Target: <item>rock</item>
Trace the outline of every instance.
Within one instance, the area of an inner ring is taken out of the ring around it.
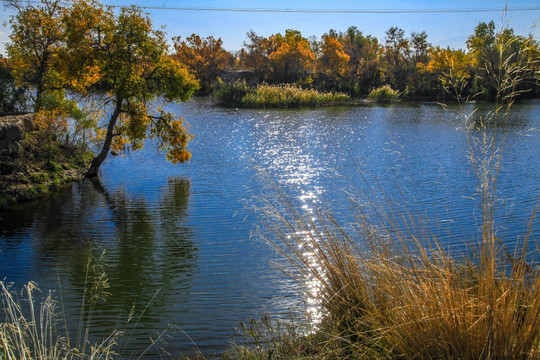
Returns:
[[[20,141],[24,139],[25,133],[34,130],[34,123],[33,125],[34,116],[33,113],[0,117],[0,152],[5,152],[10,155],[15,154],[20,150]]]

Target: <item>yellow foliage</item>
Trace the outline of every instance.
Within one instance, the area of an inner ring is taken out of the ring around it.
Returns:
[[[67,131],[68,127],[67,114],[61,110],[57,109],[52,110],[41,110],[36,113],[34,119],[34,125],[37,129],[42,130],[50,134],[60,134]]]
[[[203,39],[194,33],[184,41],[179,37],[173,37],[175,52],[173,58],[186,66],[204,86],[212,85],[210,84],[215,81],[221,70],[223,70],[228,63],[231,56],[227,51],[222,48],[222,42],[221,38],[216,39],[211,36]]]
[[[126,145],[128,145],[130,142],[128,138],[124,136],[119,135],[114,137],[112,142],[111,145],[111,150],[114,152],[118,153],[124,149]]]
[[[299,31],[289,29],[285,31],[285,36],[278,34],[272,35],[262,44],[267,50],[269,54],[268,58],[272,63],[278,80],[287,81],[295,81],[304,76],[313,66],[315,55],[311,49],[308,40],[303,37]]]
[[[322,39],[323,41],[321,51],[322,55],[319,61],[319,66],[318,70],[335,79],[341,76],[344,76],[347,70],[348,64],[350,59],[349,55],[345,53],[343,44],[335,37],[328,35],[323,35]]]
[[[452,72],[459,77],[469,78],[469,67],[471,63],[471,59],[469,55],[460,50],[435,48],[431,50],[431,59],[425,69],[430,72],[435,73],[448,73]]]

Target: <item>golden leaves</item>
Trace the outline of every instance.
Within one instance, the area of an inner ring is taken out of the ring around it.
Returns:
[[[53,110],[41,110],[36,113],[34,119],[34,125],[36,129],[41,130],[49,134],[60,134],[65,132],[68,128],[68,114],[60,109],[55,109]]]
[[[351,57],[345,53],[343,44],[335,37],[328,35],[323,35],[321,49],[322,55],[319,61],[319,71],[325,73],[329,76],[335,78],[339,76],[344,76],[347,71],[347,66]]]
[[[216,39],[211,36],[204,38],[192,33],[185,41],[178,37],[174,37],[173,39],[176,52],[173,56],[174,59],[184,65],[194,74],[197,79],[201,81],[203,87],[207,87],[211,86],[212,82],[216,80],[221,70],[223,70],[230,60],[231,56],[227,51],[222,48],[222,42],[221,38]]]

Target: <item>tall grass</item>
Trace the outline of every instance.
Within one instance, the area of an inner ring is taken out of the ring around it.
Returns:
[[[284,270],[292,276],[308,296],[318,298],[324,319],[316,330],[326,340],[312,345],[320,358],[478,359],[540,359],[540,267],[533,262],[533,257],[540,258],[540,252],[530,254],[533,223],[537,209],[531,214],[528,228],[520,237],[520,247],[509,257],[497,235],[497,184],[506,132],[503,125],[509,121],[508,114],[521,80],[519,67],[530,66],[505,58],[500,60],[500,66],[487,72],[498,85],[498,95],[493,111],[483,115],[471,114],[464,117],[470,151],[470,160],[477,182],[477,195],[482,210],[479,237],[471,233],[471,239],[455,239],[470,242],[469,256],[452,254],[440,244],[436,234],[422,217],[412,214],[395,199],[380,193],[378,186],[372,187],[362,196],[351,201],[355,219],[354,224],[340,224],[325,207],[317,207],[313,214],[302,213],[292,201],[280,191],[265,211],[263,218],[272,234],[269,238],[287,260]],[[507,45],[500,36],[501,58]]]
[[[104,360],[121,358],[123,351],[120,340],[125,337],[129,325],[137,326],[137,320],[134,316],[133,308],[125,321],[125,329],[116,328],[110,330],[108,335],[96,340],[91,340],[90,335],[95,324],[94,317],[97,304],[104,301],[110,294],[106,291],[109,287],[107,276],[98,259],[89,250],[85,273],[85,286],[77,328],[76,332],[70,332],[67,318],[62,308],[49,292],[46,296],[41,296],[39,288],[34,282],[30,282],[24,286],[20,296],[12,289],[13,285],[0,280],[0,309],[3,313],[0,318],[0,360],[45,360],[68,359],[81,359]],[[162,339],[160,334],[151,346]],[[143,351],[137,358],[144,356]]]
[[[350,101],[350,97],[343,93],[332,93],[322,92],[312,89],[305,89],[293,84],[287,84],[275,85],[261,84],[254,88],[250,88],[246,86],[245,82],[239,82],[223,86],[216,94],[218,101],[223,105],[256,108],[281,107],[291,108],[325,106],[340,104]]]

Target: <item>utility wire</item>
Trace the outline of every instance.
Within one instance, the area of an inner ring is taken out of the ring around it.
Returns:
[[[234,12],[257,13],[295,13],[318,14],[414,14],[437,13],[475,13],[498,12],[511,12],[534,11],[540,11],[540,6],[516,7],[512,8],[508,7],[485,8],[457,8],[435,9],[342,9],[324,9],[302,8],[260,8],[210,7],[186,7],[164,6],[154,6],[136,5],[137,7],[147,10],[167,10],[193,12]],[[115,8],[130,7],[126,5],[108,5]],[[41,3],[38,1],[29,1],[19,1],[22,2],[36,4]]]
[[[502,12],[506,11],[510,12],[527,11],[540,11],[540,7],[499,8],[480,8],[458,9],[316,9],[272,8],[214,8],[192,7],[171,7],[149,6],[137,6],[143,9],[150,10],[166,10],[187,11],[210,12],[235,12],[258,13],[295,13],[318,14],[411,14],[434,13],[474,13],[497,12]],[[116,8],[122,6],[111,6]]]

